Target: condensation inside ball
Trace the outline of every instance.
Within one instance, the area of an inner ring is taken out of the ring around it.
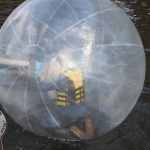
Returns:
[[[78,138],[70,133],[70,129],[72,125],[76,126],[82,131],[87,134],[86,118],[88,118],[92,121],[92,125],[94,129],[94,136],[87,138],[94,138],[102,135],[113,129],[123,121],[131,111],[139,97],[143,85],[145,73],[145,60],[142,43],[138,34],[133,24],[124,12],[110,1],[105,0],[29,0],[18,7],[8,18],[4,24],[0,32],[0,100],[2,105],[8,114],[20,125],[25,129],[40,135],[53,138],[74,140]],[[43,91],[38,87],[41,82],[52,84],[53,88]],[[63,95],[60,99],[58,93],[65,94],[73,87],[71,98],[63,99]],[[77,88],[81,87],[84,92],[80,91],[80,96],[77,95]],[[70,103],[64,102],[71,99]],[[42,74],[45,74],[42,80]]]

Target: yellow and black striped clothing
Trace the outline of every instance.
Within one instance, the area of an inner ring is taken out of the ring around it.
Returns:
[[[75,69],[75,70],[67,72],[60,73],[66,77],[66,84],[67,84],[66,88],[62,91],[58,89],[57,92],[57,105],[60,106],[68,106],[72,104],[78,104],[84,101],[85,96],[84,91],[83,83],[82,70],[80,69]]]
[[[82,74],[82,70],[80,69],[75,69],[75,70],[63,72],[58,75],[55,80],[54,80],[50,82],[40,82],[39,85],[39,90],[43,91],[41,92],[46,92],[52,90],[56,90],[57,92],[57,105],[60,106],[68,106],[72,104],[78,104],[84,101],[85,96],[84,92],[83,79]]]

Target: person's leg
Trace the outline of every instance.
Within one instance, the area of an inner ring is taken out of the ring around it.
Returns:
[[[61,114],[65,116],[68,116],[73,119],[73,118],[76,119],[77,119],[84,116],[85,113],[86,115],[87,107],[85,102],[83,102],[79,104],[73,104],[69,106],[61,107],[59,109]]]
[[[2,138],[0,138],[0,150],[3,150],[3,147]]]
[[[91,119],[87,118],[85,120],[85,129],[86,127],[85,132],[80,129],[77,127],[73,125],[73,127],[72,125],[70,129],[71,131],[75,136],[81,140],[85,140],[93,138],[95,134],[94,128],[92,123]]]
[[[61,106],[60,111],[64,116],[64,120],[66,115],[67,118],[67,115],[70,119],[68,120],[71,124],[70,128],[71,134],[74,138],[80,139],[84,140],[82,139],[88,139],[93,138],[95,133],[93,125],[92,120],[87,117],[90,115],[87,115],[87,106],[85,102],[83,102],[83,103],[71,105],[72,106],[62,107]],[[85,122],[85,131],[83,131],[84,129],[83,130],[83,125]]]

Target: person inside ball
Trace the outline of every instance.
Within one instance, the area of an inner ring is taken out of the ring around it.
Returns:
[[[41,92],[46,92],[54,90],[56,91],[56,104],[59,109],[60,113],[64,116],[67,116],[72,120],[79,122],[80,119],[81,121],[83,117],[85,126],[85,131],[82,131],[82,129],[76,125],[71,125],[70,127],[71,135],[79,139],[88,139],[93,138],[95,133],[91,119],[85,116],[87,110],[87,106],[85,102],[83,101],[85,100],[84,83],[82,74],[82,70],[73,66],[69,65],[65,71],[60,72],[54,79],[50,81],[46,81],[46,76],[49,69],[49,65],[47,62],[44,67],[44,68],[41,72],[41,74],[39,70],[38,71],[39,65],[37,62],[38,67],[36,67],[36,76],[40,76],[40,79],[38,87]],[[61,59],[57,58],[59,63],[60,63]],[[43,67],[43,62],[42,65]]]

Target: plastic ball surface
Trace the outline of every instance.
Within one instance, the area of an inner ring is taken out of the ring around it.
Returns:
[[[2,27],[0,33],[0,102],[8,114],[21,126],[25,129],[39,135],[52,138],[72,140],[84,140],[96,138],[110,131],[120,124],[127,116],[131,111],[139,97],[143,86],[145,75],[145,58],[142,44],[138,33],[133,24],[125,13],[112,2],[108,0],[27,0],[16,9],[8,18]]]

